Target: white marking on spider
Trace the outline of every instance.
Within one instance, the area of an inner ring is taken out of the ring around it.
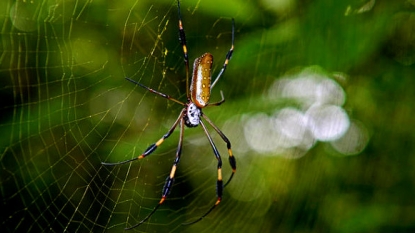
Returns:
[[[191,127],[195,127],[199,125],[200,121],[201,113],[201,109],[197,107],[194,103],[190,103],[187,107],[186,111],[185,122],[186,126]]]

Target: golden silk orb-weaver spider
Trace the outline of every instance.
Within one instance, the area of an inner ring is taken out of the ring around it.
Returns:
[[[114,163],[101,163],[107,166],[113,166],[127,163],[144,158],[156,150],[172,133],[179,124],[180,126],[180,135],[175,158],[170,173],[167,178],[163,187],[161,199],[150,213],[138,223],[125,229],[128,230],[137,227],[149,219],[164,202],[169,194],[172,188],[177,167],[181,157],[184,129],[184,125],[191,128],[200,125],[205,133],[212,148],[217,161],[217,174],[216,191],[217,199],[213,206],[204,214],[196,220],[182,224],[187,225],[195,223],[201,220],[205,217],[221,202],[223,189],[231,180],[236,170],[236,161],[231,149],[231,144],[229,140],[225,135],[202,111],[203,107],[214,106],[218,106],[225,101],[221,90],[221,100],[214,103],[209,102],[212,89],[225,71],[234,49],[234,21],[232,18],[232,34],[231,47],[226,56],[225,62],[215,80],[211,84],[211,69],[213,62],[213,57],[211,53],[206,53],[195,59],[193,66],[193,71],[189,88],[189,64],[185,33],[183,26],[180,8],[180,2],[178,2],[179,40],[183,50],[186,70],[186,85],[187,103],[182,102],[170,96],[152,89],[140,83],[129,78],[125,79],[155,94],[175,102],[184,106],[177,119],[168,131],[156,142],[152,144],[139,156],[125,161]],[[223,185],[222,176],[222,162],[221,157],[205,125],[204,120],[215,130],[226,144],[228,149],[229,161],[232,172],[227,182]]]

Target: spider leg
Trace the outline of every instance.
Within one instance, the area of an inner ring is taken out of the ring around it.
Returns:
[[[175,102],[184,106],[185,106],[185,103],[181,102],[182,101],[177,100],[169,95],[159,92],[144,85],[138,82],[127,77],[126,79],[131,82],[143,88],[144,88],[149,91],[162,97]]]
[[[202,116],[215,130],[221,137],[222,139],[227,145],[228,152],[229,156],[229,162],[232,169],[232,173],[228,180],[225,184],[224,187],[227,186],[232,179],[236,171],[236,160],[232,152],[231,145],[230,141],[229,140],[221,130],[205,115],[203,113]]]
[[[223,189],[222,172],[222,162],[221,157],[204,123],[200,120],[200,124],[202,127],[211,145],[216,158],[218,161],[217,169],[218,173],[218,175],[216,187],[217,200],[213,206],[204,214],[200,217],[194,221],[185,223],[182,223],[182,225],[190,225],[200,221],[201,220],[205,217],[221,202]]]
[[[148,220],[164,202],[167,197],[170,193],[174,182],[175,173],[177,168],[177,166],[180,160],[181,155],[183,138],[184,130],[184,122],[183,118],[179,118],[180,120],[180,136],[178,146],[176,152],[176,157],[173,163],[169,176],[167,176],[165,183],[162,190],[162,196],[159,202],[151,212],[143,219],[140,222],[133,226],[128,228],[125,228],[125,230],[129,230],[139,226],[140,225]]]
[[[219,79],[223,74],[225,71],[227,67],[228,63],[232,56],[234,48],[234,39],[235,25],[233,17],[232,19],[232,42],[231,47],[226,56],[225,62],[224,62],[223,66],[218,75],[214,81],[211,86],[211,91]]]
[[[184,60],[186,69],[186,92],[188,100],[190,98],[189,87],[189,62],[187,49],[185,32],[183,26],[181,14],[180,5],[180,1],[178,0],[178,11],[179,29],[179,41],[182,46],[184,56]]]
[[[220,91],[221,96],[221,100],[217,102],[213,103],[210,103],[205,106],[205,107],[210,106],[218,106],[225,102],[225,99],[222,91]]]
[[[167,139],[172,133],[175,129],[179,122],[183,117],[183,115],[185,110],[184,108],[175,122],[166,134],[165,134],[156,142],[152,144],[145,150],[143,154],[142,154],[137,157],[127,160],[119,162],[113,163],[107,163],[103,162],[100,164],[107,166],[113,166],[123,164],[134,161],[140,159],[141,159],[149,155],[157,149],[157,147],[163,143],[165,139]]]

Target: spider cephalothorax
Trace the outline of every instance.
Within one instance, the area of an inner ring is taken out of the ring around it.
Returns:
[[[202,114],[201,108],[197,107],[194,103],[190,102],[185,109],[183,118],[186,126],[192,128],[190,127],[195,127],[199,125]]]

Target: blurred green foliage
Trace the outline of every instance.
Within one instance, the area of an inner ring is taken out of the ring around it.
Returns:
[[[215,200],[216,161],[201,129],[186,130],[183,157],[171,197],[149,222],[136,230],[146,232],[348,232],[415,232],[415,184],[414,116],[415,38],[415,4],[410,0],[390,1],[348,0],[339,2],[326,0],[196,1],[185,0],[181,4],[190,60],[209,50],[215,57],[214,72],[218,73],[230,45],[231,18],[236,18],[235,52],[226,72],[213,91],[212,99],[220,99],[219,90],[224,90],[226,101],[221,107],[205,109],[206,114],[221,128],[225,124],[259,112],[270,114],[281,104],[270,103],[264,97],[275,80],[294,69],[316,65],[330,72],[347,73],[347,79],[339,80],[347,95],[345,108],[351,118],[359,120],[369,130],[370,142],[362,153],[351,157],[333,155],[330,144],[319,142],[303,157],[296,159],[263,155],[247,148],[243,137],[237,132],[225,132],[231,139],[238,165],[236,176],[225,190],[223,201],[205,220],[188,227],[181,227],[180,223],[201,216]],[[130,77],[144,84],[185,101],[185,70],[177,30],[177,10],[175,1],[39,1],[2,1],[1,5],[0,62],[1,132],[0,147],[2,228],[7,232],[27,231],[118,232],[142,219],[158,201],[165,177],[169,171],[177,143],[178,133],[173,134],[154,154],[143,161],[112,168],[101,166],[102,161],[121,161],[138,155],[166,132],[179,113],[180,107],[127,82],[123,77]],[[225,146],[216,135],[215,141],[225,159],[227,154]],[[224,158],[224,170],[226,177],[230,170]]]

